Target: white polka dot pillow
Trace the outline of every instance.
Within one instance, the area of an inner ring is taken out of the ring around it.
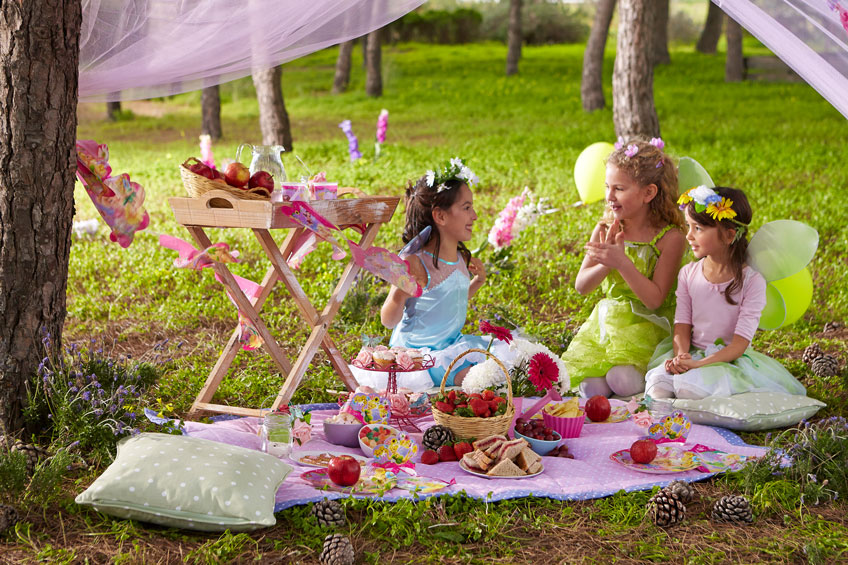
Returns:
[[[119,441],[116,460],[90,487],[76,498],[77,504],[90,505],[98,511],[118,517],[150,522],[160,525],[205,531],[241,531],[273,526],[276,522],[273,512],[276,492],[292,467],[265,453],[193,437],[151,433],[145,433]]]
[[[686,413],[694,423],[744,431],[754,431],[791,426],[811,417],[822,407],[826,406],[824,402],[805,396],[774,392],[750,392],[724,397],[713,396],[697,400],[685,399],[675,399],[672,404]]]

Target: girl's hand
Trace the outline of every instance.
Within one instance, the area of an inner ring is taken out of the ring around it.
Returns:
[[[484,283],[486,279],[486,271],[485,267],[483,263],[480,259],[476,257],[472,257],[468,265],[468,269],[469,273],[473,276],[478,285]]]
[[[685,365],[691,361],[691,355],[687,352],[678,355],[664,362],[664,366],[667,372],[674,374],[681,374],[687,371],[688,369],[694,367],[688,367]]]
[[[609,228],[600,232],[600,242],[588,242],[585,246],[587,256],[596,263],[610,268],[619,269],[626,264],[629,260],[625,253],[624,242],[624,236],[620,226],[619,220],[615,220]]]

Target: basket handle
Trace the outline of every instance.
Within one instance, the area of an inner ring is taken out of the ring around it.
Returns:
[[[443,377],[440,388],[440,393],[444,395],[447,379],[456,363],[463,357],[471,353],[481,353],[489,357],[494,360],[505,374],[506,378],[508,397],[508,403],[512,405],[513,395],[509,373],[504,364],[494,355],[489,351],[477,348],[471,348],[457,356],[450,364]]]

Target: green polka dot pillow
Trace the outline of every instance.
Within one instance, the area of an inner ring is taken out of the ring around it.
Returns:
[[[266,453],[193,437],[151,433],[144,433],[119,441],[116,460],[88,489],[76,498],[77,504],[88,505],[105,514],[163,525],[201,531],[250,530],[274,525],[275,493],[293,467]]]
[[[714,396],[696,400],[686,399],[675,399],[672,404],[686,413],[694,423],[717,426],[735,430],[754,431],[791,426],[811,417],[826,404],[820,401],[806,396],[772,392],[750,392],[724,397]]]

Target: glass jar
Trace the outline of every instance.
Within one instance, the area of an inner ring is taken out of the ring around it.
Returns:
[[[645,403],[649,411],[654,422],[659,422],[665,417],[670,415],[675,410],[671,402],[672,399],[655,399],[647,394],[645,396]]]
[[[273,412],[265,415],[261,431],[262,447],[263,451],[278,458],[287,457],[290,453],[292,449],[292,418],[289,413]]]

